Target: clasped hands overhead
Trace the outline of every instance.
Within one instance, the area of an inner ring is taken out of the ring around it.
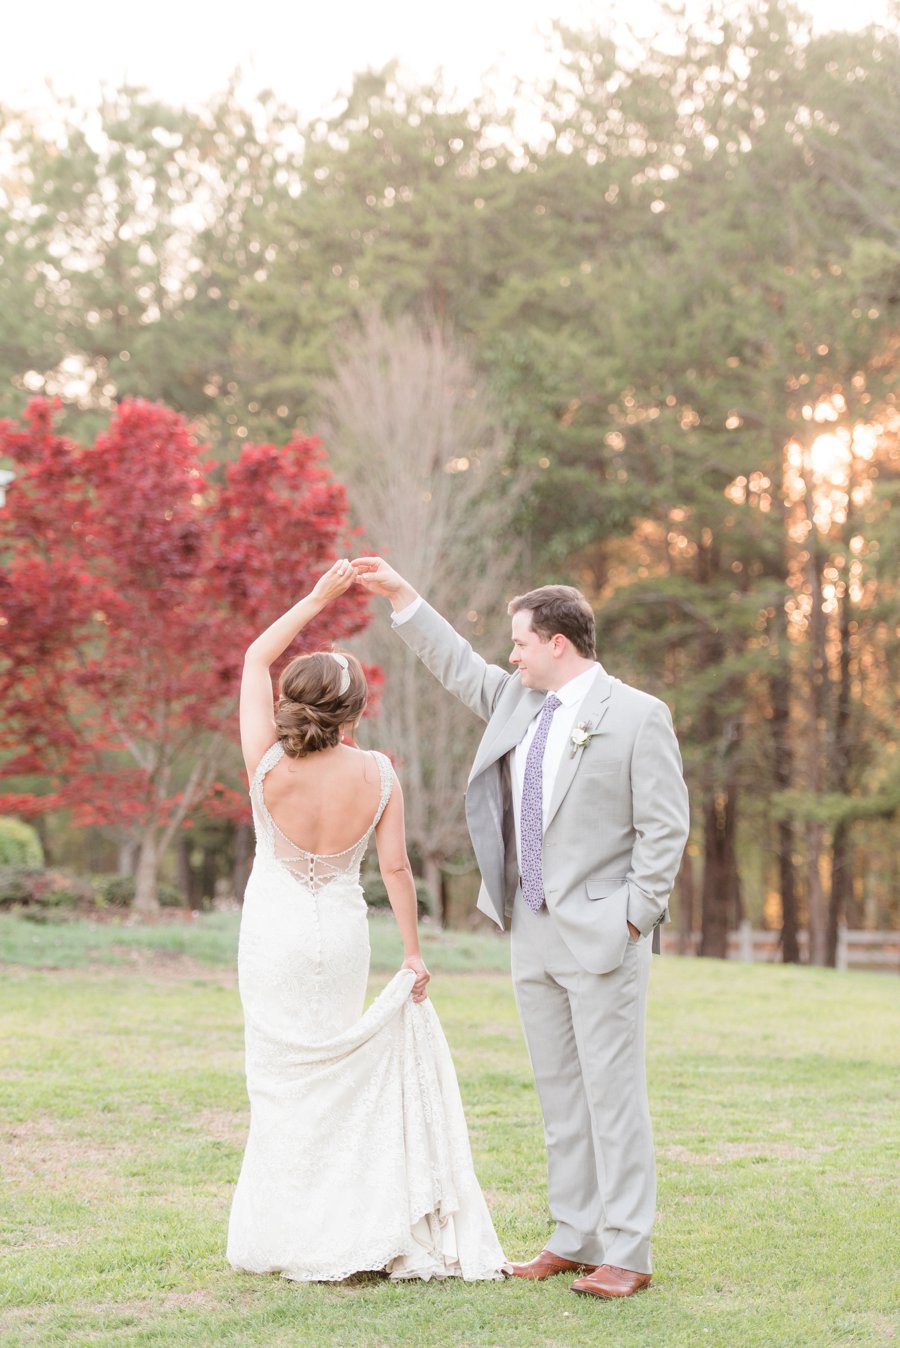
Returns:
[[[353,559],[345,558],[338,559],[320,578],[312,592],[315,598],[326,603],[344,593],[356,582],[370,593],[392,598],[408,583],[382,558],[375,556],[366,556]]]

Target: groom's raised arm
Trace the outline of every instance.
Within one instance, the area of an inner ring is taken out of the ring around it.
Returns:
[[[381,558],[357,558],[354,563],[359,584],[371,592],[388,598],[392,604],[394,629],[445,688],[485,721],[489,719],[503,690],[512,676],[500,667],[486,662],[461,635]]]

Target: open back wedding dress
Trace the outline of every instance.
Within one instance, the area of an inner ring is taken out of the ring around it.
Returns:
[[[501,1278],[506,1263],[473,1169],[466,1125],[452,1059],[431,1002],[412,1002],[413,972],[402,969],[364,1012],[369,960],[367,912],[358,872],[370,838],[389,800],[393,777],[389,760],[376,753],[381,785],[379,808],[366,835],[343,853],[323,857],[303,851],[277,827],[266,806],[263,789],[266,773],[282,758],[283,748],[276,743],[262,757],[250,791],[258,847],[244,900],[238,958],[239,984],[245,1019],[246,1069],[251,1111],[249,1138],[231,1210],[226,1256],[235,1269],[301,1280],[337,1281],[363,1270],[387,1270],[393,1279],[459,1276],[468,1280]]]

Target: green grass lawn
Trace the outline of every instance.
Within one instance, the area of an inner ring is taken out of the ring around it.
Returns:
[[[239,912],[201,913],[167,914],[154,923],[137,922],[125,915],[94,922],[84,920],[38,921],[18,915],[0,915],[0,962],[45,969],[68,969],[107,965],[142,968],[151,963],[157,967],[170,963],[184,973],[188,960],[204,965],[233,968],[236,957],[240,917]],[[424,957],[442,971],[506,971],[509,967],[508,941],[490,932],[444,932],[428,922],[421,924],[420,933]],[[372,913],[370,924],[373,972],[394,972],[402,960],[402,945],[393,919],[387,914]]]
[[[394,1285],[365,1277],[345,1284],[306,1286],[230,1273],[224,1262],[225,1227],[246,1130],[240,1007],[231,971],[236,922],[228,915],[151,928],[40,924],[0,918],[2,1077],[0,1088],[3,1189],[0,1199],[0,1342],[4,1345],[260,1345],[518,1345],[783,1346],[894,1343],[898,1341],[897,1147],[898,983],[881,975],[666,959],[654,961],[650,1025],[650,1078],[660,1177],[655,1283],[648,1293],[618,1304],[575,1297],[563,1277],[544,1283]],[[427,946],[436,1005],[455,1053],[478,1168],[502,1242],[512,1258],[535,1254],[548,1232],[542,1133],[505,964],[506,945],[490,936],[432,936]],[[379,987],[398,955],[388,923],[372,923]]]

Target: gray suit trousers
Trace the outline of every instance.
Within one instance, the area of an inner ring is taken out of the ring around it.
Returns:
[[[548,1191],[550,1211],[556,1227],[546,1247],[563,1258],[590,1264],[606,1263],[639,1272],[651,1272],[650,1240],[656,1205],[655,1165],[645,1075],[645,1014],[651,955],[650,936],[629,943],[621,966],[599,975],[582,968],[558,933],[547,907],[534,914],[518,892],[513,909],[511,944],[513,984],[542,1107],[548,1162]]]

